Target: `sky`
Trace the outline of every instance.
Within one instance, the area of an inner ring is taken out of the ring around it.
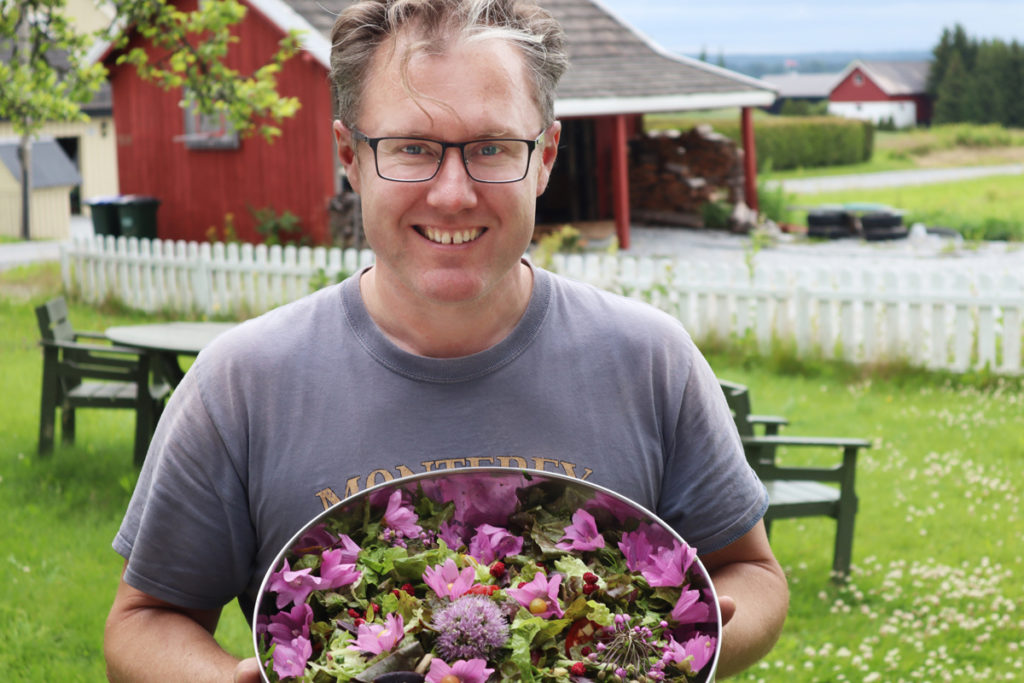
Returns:
[[[943,29],[960,23],[972,38],[1024,42],[1024,0],[820,0],[816,1],[770,0],[598,0],[601,4],[667,49],[692,55],[705,51],[712,60],[720,54],[793,54],[815,52],[848,52],[930,51],[939,41]]]

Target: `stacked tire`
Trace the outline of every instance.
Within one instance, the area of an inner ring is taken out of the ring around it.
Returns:
[[[908,231],[900,214],[889,212],[877,212],[863,215],[860,219],[861,227],[864,239],[871,241],[875,241],[904,238],[908,236]]]
[[[833,210],[813,210],[808,212],[807,219],[807,236],[812,238],[833,239],[850,236],[853,232],[853,217],[845,211]]]

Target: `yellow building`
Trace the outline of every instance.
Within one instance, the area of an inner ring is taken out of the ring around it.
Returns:
[[[78,171],[57,141],[51,138],[35,140],[31,152],[31,180],[30,235],[32,239],[67,239],[69,235],[71,207],[69,197],[71,190],[81,184],[82,179]],[[22,170],[18,152],[19,142],[16,138],[0,139],[0,235],[14,237],[21,236],[21,214],[22,202],[21,179]]]

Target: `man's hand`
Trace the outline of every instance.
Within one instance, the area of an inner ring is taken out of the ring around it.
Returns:
[[[235,670],[234,679],[234,683],[260,683],[260,665],[258,659],[254,657],[240,661]]]

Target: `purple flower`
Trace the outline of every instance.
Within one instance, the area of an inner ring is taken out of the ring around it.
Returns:
[[[466,595],[434,613],[432,627],[438,632],[437,651],[445,660],[480,658],[489,659],[491,654],[507,642],[509,634],[509,628],[506,618],[497,604],[487,597],[474,595]]]
[[[698,590],[683,590],[680,597],[673,609],[670,616],[677,624],[686,624],[699,623],[707,621],[710,613],[710,609],[708,604],[700,600],[702,593]]]
[[[297,638],[309,638],[309,631],[313,616],[313,612],[310,605],[303,603],[293,607],[291,611],[282,611],[270,617],[269,623],[264,629],[271,637],[274,642],[286,644]]]
[[[523,538],[512,535],[506,529],[488,524],[481,524],[469,545],[469,553],[481,563],[489,565],[497,559],[502,559],[509,555],[515,555],[521,551],[523,544]]]
[[[319,547],[324,548],[331,548],[338,542],[337,538],[327,530],[325,524],[318,524],[310,529],[302,535],[296,543],[295,547],[302,549]]]
[[[675,639],[670,637],[668,644],[665,648],[662,658],[663,662],[679,664],[685,670],[692,674],[701,670],[710,660],[714,655],[716,643],[715,638],[707,635],[697,635],[682,644],[678,643]]]
[[[361,624],[358,628],[356,640],[347,647],[352,650],[359,650],[377,655],[390,650],[404,637],[404,621],[400,615],[388,614],[384,625],[376,624]]]
[[[439,526],[438,535],[452,551],[457,551],[464,543],[463,539],[466,530],[464,525],[456,521],[451,520],[447,520]]]
[[[630,571],[636,572],[641,570],[651,555],[652,548],[646,534],[639,530],[624,533],[618,545],[620,550],[626,558],[627,566]]]
[[[390,497],[384,516],[384,520],[388,527],[408,538],[416,538],[423,529],[416,522],[418,518],[413,510],[409,507],[402,506],[401,501],[402,495],[401,491],[396,490]]]
[[[495,477],[483,474],[479,476],[468,476],[455,480],[443,479],[438,482],[441,500],[454,502],[454,519],[470,528],[474,528],[482,524],[506,524],[509,516],[515,511],[518,501],[515,490],[526,483],[525,477],[506,475]]]
[[[486,661],[482,659],[458,660],[449,665],[439,658],[432,659],[426,678],[427,683],[440,683],[447,676],[453,676],[461,683],[485,683],[490,675],[494,670],[486,667]]]
[[[271,574],[271,579],[267,586],[269,590],[277,593],[277,608],[282,610],[288,603],[300,604],[305,602],[311,592],[319,588],[322,582],[320,578],[311,575],[312,570],[309,568],[292,571],[286,558],[283,570]]]
[[[645,578],[651,586],[677,587],[683,585],[686,573],[692,564],[696,556],[696,549],[673,540],[672,549],[666,549],[659,548],[658,552],[654,552],[640,570]]]
[[[472,586],[475,578],[475,570],[471,567],[466,567],[460,572],[452,559],[448,558],[444,564],[426,568],[423,574],[424,582],[440,597],[447,597],[453,601],[464,595]]]
[[[312,647],[310,642],[307,638],[297,637],[287,642],[277,642],[273,652],[273,667],[278,676],[283,679],[302,676],[305,671],[306,663],[312,653]]]
[[[566,550],[586,551],[599,549],[605,547],[605,540],[598,530],[593,516],[587,511],[580,509],[575,512],[572,517],[572,524],[564,529],[565,534],[561,542],[556,545],[557,549]]]
[[[359,580],[362,574],[356,567],[355,563],[343,563],[346,554],[346,550],[338,549],[327,551],[322,554],[322,563],[320,568],[321,588],[326,590],[351,584]]]
[[[338,540],[341,545],[339,549],[342,553],[338,563],[345,564],[355,563],[358,559],[358,555],[361,550],[360,546],[353,541],[348,535],[342,534]]]
[[[537,572],[532,581],[519,588],[510,588],[505,592],[534,615],[546,619],[553,617],[561,618],[563,613],[558,600],[558,592],[562,577],[556,573],[550,582],[543,573]]]

